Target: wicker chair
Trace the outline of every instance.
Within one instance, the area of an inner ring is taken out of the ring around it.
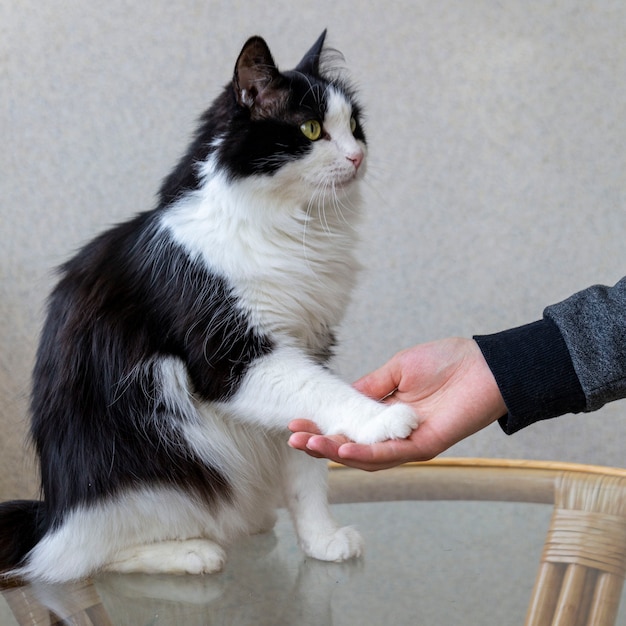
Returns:
[[[528,626],[596,625],[613,624],[617,613],[626,569],[626,478],[565,473],[557,481],[555,487],[555,507],[526,621]]]
[[[626,470],[569,464],[478,459],[444,459],[422,464],[409,464],[374,476],[345,469],[330,473],[334,502],[412,500],[498,500],[520,502],[554,503],[554,510],[526,619],[526,626],[614,626],[626,571]]]
[[[0,609],[0,624],[10,626],[16,625],[23,626],[59,626],[69,624],[73,626],[113,626],[99,595],[94,585],[88,581],[83,581],[78,583],[61,587],[51,586],[21,586],[16,584],[1,589],[2,596],[12,614],[13,621],[2,621],[2,612]]]

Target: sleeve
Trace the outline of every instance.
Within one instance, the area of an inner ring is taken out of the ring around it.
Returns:
[[[506,434],[512,434],[537,421],[551,418],[568,413],[576,413],[585,410],[585,398],[566,345],[558,327],[549,318],[495,334],[474,337],[478,344],[495,378],[509,412],[498,421]]]
[[[577,293],[562,302],[546,307],[542,320],[530,324],[491,335],[474,337],[481,349],[499,387],[509,412],[499,420],[505,433],[511,434],[537,421],[569,413],[597,410],[608,402],[626,397],[626,277],[612,287],[597,285]]]
[[[586,411],[595,411],[609,402],[626,397],[626,277],[612,287],[597,285],[575,294],[563,302],[548,307],[543,315],[554,322],[561,332],[569,351],[577,375],[586,398]]]

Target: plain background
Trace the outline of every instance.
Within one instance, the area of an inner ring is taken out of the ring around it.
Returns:
[[[252,34],[264,35],[280,67],[291,69],[326,26],[329,44],[341,50],[365,106],[370,153],[361,252],[365,268],[342,332],[336,368],[349,381],[361,376],[404,347],[445,336],[488,333],[540,319],[544,307],[594,283],[613,284],[623,276],[625,267],[626,77],[626,4],[620,1],[510,0],[357,2],[332,0],[259,2],[190,0],[123,1],[24,0],[0,2],[0,483],[0,499],[36,496],[35,465],[26,442],[29,380],[46,297],[54,281],[53,268],[103,228],[153,206],[160,182],[183,152],[199,115],[229,79],[242,43]],[[496,424],[450,450],[448,455],[540,458],[623,466],[626,429],[625,405],[619,401],[591,415],[565,416],[506,437]]]

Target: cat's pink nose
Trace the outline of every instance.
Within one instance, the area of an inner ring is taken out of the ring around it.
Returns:
[[[354,164],[355,170],[358,170],[360,166],[363,161],[364,155],[362,151],[359,151],[347,156],[346,158]]]

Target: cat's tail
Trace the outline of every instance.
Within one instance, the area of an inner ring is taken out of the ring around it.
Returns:
[[[44,535],[46,528],[44,503],[40,501],[17,500],[0,503],[0,577],[11,576],[14,570],[23,563],[24,559]]]

